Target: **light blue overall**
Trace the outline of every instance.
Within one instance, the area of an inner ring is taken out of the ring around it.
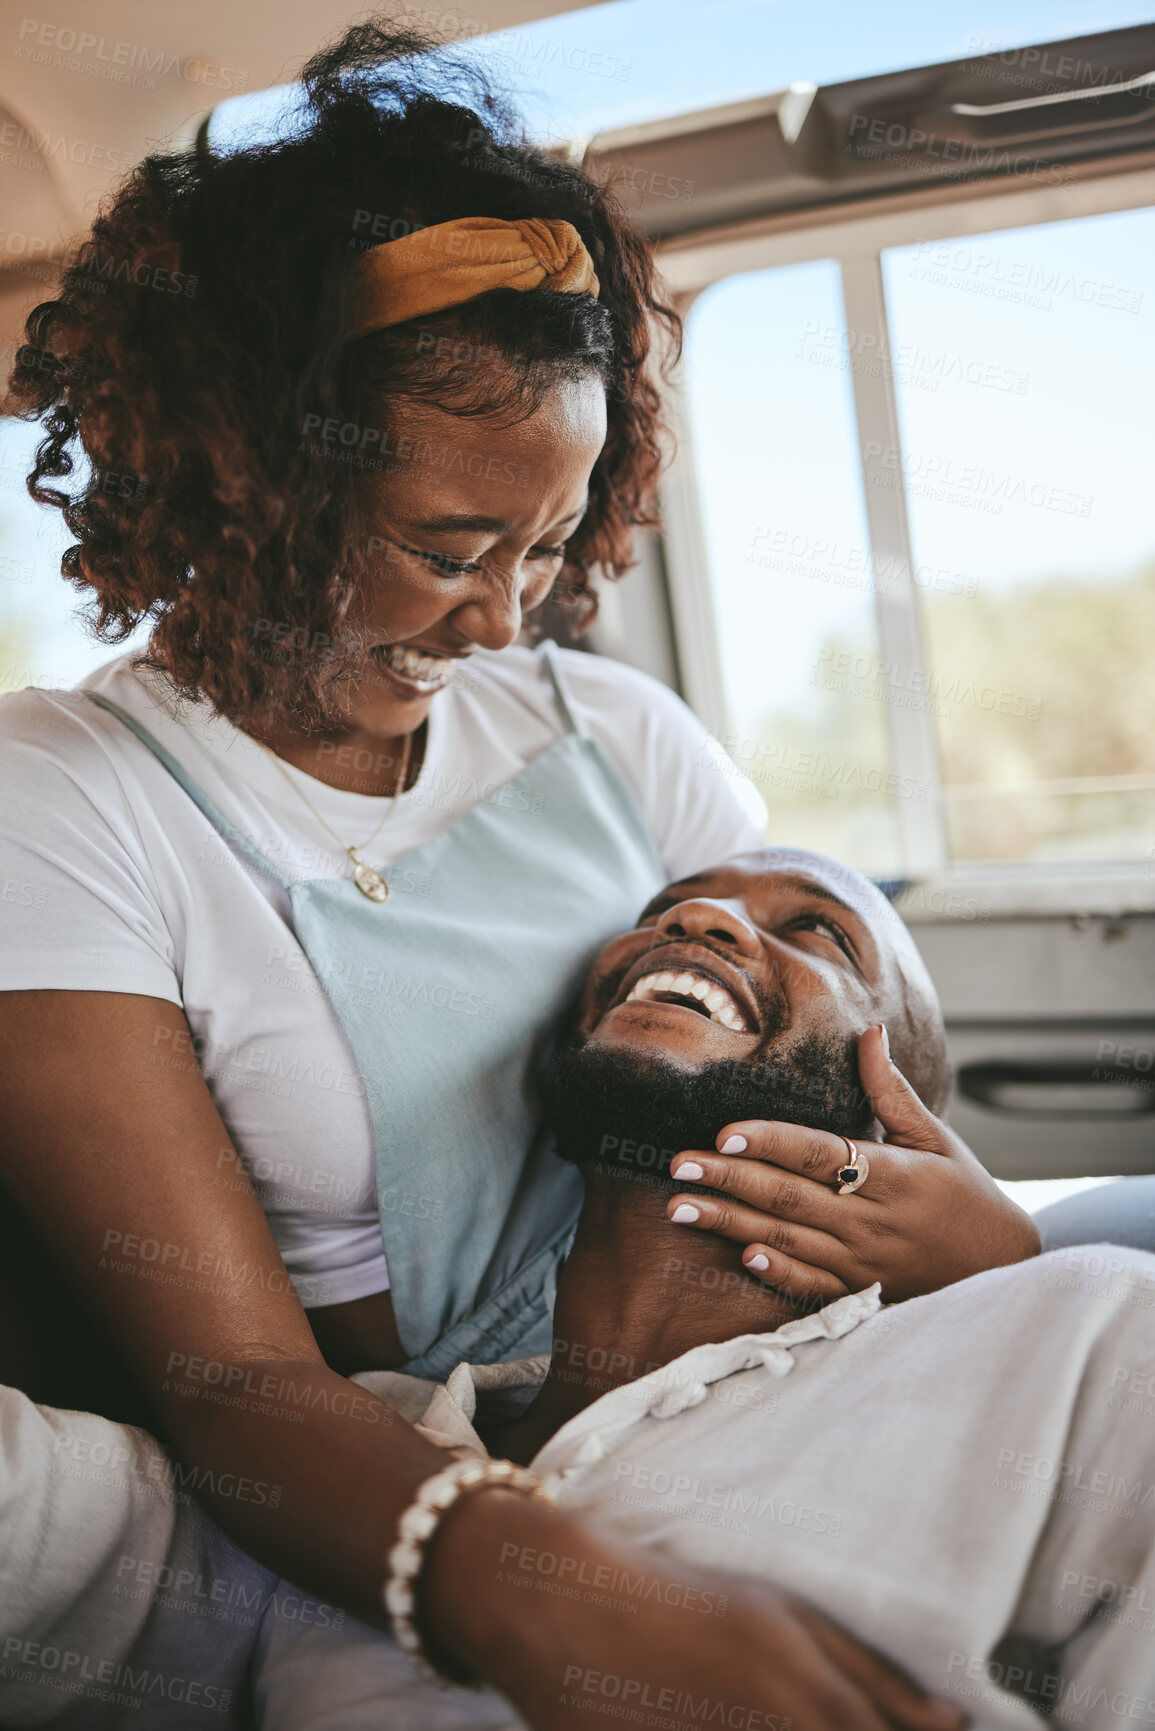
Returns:
[[[350,880],[293,881],[231,824],[166,748],[135,718],[95,692],[86,695],[118,716],[158,758],[234,850],[288,893],[295,932],[344,1029],[363,1080],[372,1119],[381,1223],[397,1322],[413,1374],[443,1380],[460,1361],[495,1362],[549,1351],[557,1270],[570,1242],[581,1199],[580,1175],[557,1159],[541,1114],[540,1079],[555,1022],[579,987],[589,963],[607,938],[630,926],[666,878],[658,850],[634,798],[599,748],[575,725],[549,644],[540,653],[567,731],[512,782],[399,862],[428,880],[428,896],[393,894],[383,905],[369,902]],[[425,1218],[387,1205],[400,1188],[438,1200]],[[411,982],[404,1016],[386,1014],[388,989],[399,979]],[[453,1013],[451,1008],[481,1000],[492,1015]]]

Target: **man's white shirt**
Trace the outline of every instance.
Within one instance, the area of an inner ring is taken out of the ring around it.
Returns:
[[[717,1619],[744,1578],[792,1592],[969,1713],[974,1731],[1037,1731],[1040,1712],[1081,1731],[1155,1719],[1155,1255],[1107,1246],[1081,1246],[982,1274],[943,1291],[885,1307],[873,1287],[776,1331],[697,1348],[649,1375],[605,1393],[558,1431],[531,1463],[563,1507],[634,1547],[631,1570],[583,1575],[580,1561],[513,1543],[498,1562],[504,1585],[523,1588],[526,1618],[545,1594],[615,1601],[626,1622],[645,1598],[681,1591],[681,1608]],[[163,1452],[152,1439],[87,1415],[55,1414],[0,1390],[0,1519],[10,1556],[37,1556],[36,1570],[20,1574],[20,1600],[0,1601],[0,1623],[36,1641],[141,1656],[143,1603],[110,1594],[124,1556],[222,1572],[220,1545],[197,1508],[142,1494],[139,1463],[97,1491],[59,1468],[74,1455],[72,1431],[100,1447]],[[390,1638],[351,1619],[290,1619],[265,1614],[250,1663],[260,1726],[287,1731],[452,1731],[462,1726],[511,1731],[523,1722],[496,1692],[441,1691],[420,1678]],[[355,1377],[445,1448],[482,1451],[485,1426],[523,1411],[546,1376],[542,1358],[496,1367],[459,1366],[443,1387],[388,1372]],[[559,1684],[595,1713],[659,1724],[686,1716],[662,1696],[662,1679],[616,1676],[559,1662]],[[63,1725],[50,1692],[21,1690],[0,1677],[0,1722]],[[742,1731],[771,1731],[773,1702],[743,1702]],[[93,1534],[91,1580],[82,1580],[85,1526]],[[77,1724],[101,1725],[90,1700]]]

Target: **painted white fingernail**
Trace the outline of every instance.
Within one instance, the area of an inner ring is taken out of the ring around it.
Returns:
[[[721,1154],[739,1153],[745,1151],[748,1145],[746,1138],[740,1135],[731,1135],[720,1149]]]
[[[700,1164],[691,1160],[681,1165],[676,1172],[671,1175],[677,1182],[699,1180],[704,1177],[704,1170]]]
[[[685,1224],[696,1222],[700,1216],[700,1210],[695,1206],[688,1204],[680,1204],[671,1217],[672,1223]]]
[[[749,1269],[763,1271],[769,1267],[769,1262],[768,1257],[760,1253],[750,1259],[746,1265]]]

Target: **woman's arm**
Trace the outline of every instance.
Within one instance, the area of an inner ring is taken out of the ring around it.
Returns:
[[[31,991],[0,994],[0,1176],[124,1353],[185,1459],[205,1472],[200,1493],[225,1531],[269,1568],[381,1628],[383,1566],[399,1517],[418,1485],[446,1459],[388,1407],[325,1366],[252,1189],[236,1185],[238,1163],[197,1066],[161,1064],[187,1026],[179,1009],[162,1000],[116,993]],[[568,1692],[574,1673],[643,1679],[656,1690],[683,1686],[715,1701],[756,1702],[820,1731],[929,1731],[958,1721],[809,1609],[777,1593],[731,1584],[725,1619],[679,1608],[720,1583],[605,1541],[578,1521],[509,1492],[488,1490],[461,1499],[438,1530],[422,1585],[424,1621],[437,1643],[504,1689],[536,1727],[580,1727],[587,1698]],[[628,1617],[597,1593],[573,1601],[533,1596],[508,1578],[509,1547],[560,1556],[578,1580],[639,1576],[643,1586]]]
[[[237,1184],[239,1165],[199,1068],[190,1053],[187,1024],[179,1008],[161,1000],[116,993],[30,991],[0,994],[0,1178],[117,1344],[185,1461],[203,1470],[204,1498],[223,1529],[265,1564],[381,1626],[382,1563],[397,1519],[421,1480],[443,1463],[443,1456],[387,1406],[326,1367],[251,1186]],[[222,1496],[211,1489],[223,1475],[230,1490],[243,1482],[278,1487],[275,1507],[252,1492]]]

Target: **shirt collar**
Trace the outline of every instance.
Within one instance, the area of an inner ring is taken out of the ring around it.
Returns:
[[[797,1318],[768,1333],[740,1335],[726,1341],[698,1346],[650,1374],[605,1393],[563,1426],[539,1452],[531,1467],[554,1489],[568,1475],[601,1459],[624,1434],[646,1417],[663,1420],[706,1401],[711,1384],[746,1370],[760,1367],[781,1378],[793,1369],[795,1348],[815,1340],[841,1338],[881,1309],[880,1284],[875,1285],[836,1301],[810,1316]],[[549,1367],[549,1355],[484,1367],[462,1362],[435,1391],[417,1429],[440,1446],[461,1453],[487,1453],[474,1426],[480,1402],[488,1411],[495,1403],[525,1407],[544,1381]]]

